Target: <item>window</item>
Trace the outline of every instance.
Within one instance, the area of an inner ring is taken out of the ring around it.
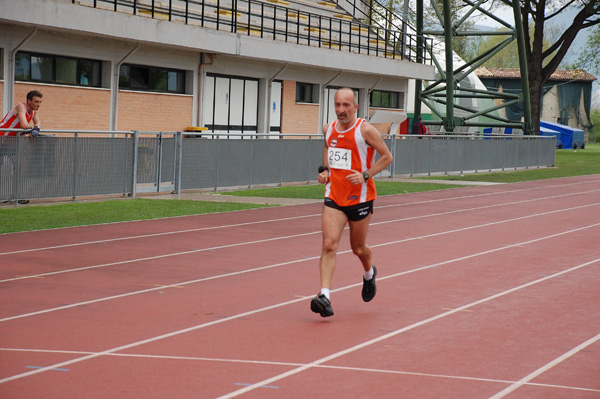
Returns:
[[[123,64],[120,69],[119,87],[123,89],[164,92],[177,93],[185,93],[185,71],[154,67]]]
[[[15,75],[15,80],[52,83],[97,87],[101,87],[101,61],[93,60],[23,52],[18,52],[16,56]]]
[[[296,102],[301,103],[318,103],[318,90],[317,86],[313,84],[297,82],[296,85]]]
[[[376,90],[372,90],[370,98],[370,102],[372,107],[392,108],[400,109],[403,102],[403,95],[401,96],[402,93]]]

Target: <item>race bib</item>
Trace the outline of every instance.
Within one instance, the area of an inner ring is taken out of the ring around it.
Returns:
[[[328,159],[329,167],[337,169],[351,170],[351,149],[344,149],[332,147],[328,147]]]

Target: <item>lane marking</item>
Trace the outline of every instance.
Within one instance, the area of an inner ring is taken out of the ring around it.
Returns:
[[[53,368],[49,370],[52,371],[70,371],[70,369],[58,368]],[[45,367],[41,366],[26,366],[26,368],[35,369],[42,369]]]
[[[600,223],[594,224],[557,233],[527,241],[508,245],[446,261],[444,261],[431,265],[421,267],[380,278],[381,279],[391,278],[432,268],[458,261],[464,260],[514,247],[557,237],[575,232],[584,230],[600,226]],[[146,293],[163,289],[168,286],[151,288],[116,295],[62,306],[4,318],[0,319],[0,322],[9,321],[22,318],[101,302]],[[310,259],[304,258],[250,269],[183,282],[172,284],[182,286],[207,281],[255,272],[267,270],[273,268],[319,259],[321,255],[317,255]],[[485,227],[517,220],[526,219],[531,217],[544,216],[550,213],[562,212],[571,209],[562,209],[543,213],[510,219],[436,233],[429,234],[421,237],[430,238],[452,233],[465,231],[481,227]],[[412,238],[371,245],[371,248],[375,248],[402,243],[414,240],[419,238]],[[341,288],[331,291],[333,292],[358,286],[363,282]],[[350,250],[338,252],[338,255],[347,254],[353,252]],[[113,264],[88,267],[88,268],[105,267]],[[586,205],[575,208],[582,208],[592,205]],[[116,264],[128,263],[128,262],[119,262]]]
[[[91,241],[69,244],[36,248],[30,248],[23,250],[0,252],[0,256],[7,255],[40,251],[94,244],[99,244],[125,240],[145,238],[202,231],[253,225],[313,217],[321,217],[321,213],[291,217],[248,222],[236,224],[182,230],[142,235],[123,237],[103,240]],[[553,186],[535,187],[523,189],[478,194],[436,199],[403,203],[377,206],[380,208],[401,207],[412,205],[418,205],[430,203],[476,198],[495,195],[508,194],[559,187],[561,188],[566,186],[583,184],[598,181],[592,181],[576,182]],[[544,197],[533,200],[527,200],[523,202],[556,198],[557,197]],[[558,197],[573,195],[580,195],[580,193],[570,193],[557,196]],[[90,227],[88,226],[76,226],[72,227],[58,228],[61,229],[83,227]],[[139,221],[131,221],[127,222],[115,222],[115,224],[122,223],[141,222]],[[182,217],[199,216],[197,215],[187,215]],[[153,220],[170,219],[168,218],[159,218]],[[495,206],[502,206],[505,204],[492,205]],[[593,190],[590,192],[600,191],[600,190]],[[106,225],[104,224],[99,224],[95,226]],[[114,223],[105,223],[109,225]],[[15,235],[20,233],[11,233]],[[57,229],[48,229],[51,230],[59,230]],[[589,192],[581,192],[584,194]]]
[[[18,277],[0,280],[0,283],[10,282],[30,278],[82,271],[97,268],[158,259],[174,256],[184,255],[201,252],[210,251],[244,245],[249,245],[284,239],[317,234],[321,234],[321,230],[317,231],[293,235],[239,243],[185,251],[174,253],[163,254],[150,257],[133,259],[97,265],[88,266],[79,268],[68,269],[51,272],[22,277]],[[371,223],[370,227],[392,223],[446,215],[464,212],[474,211],[502,206],[514,205],[529,202],[539,201],[541,199],[531,199],[529,200],[517,201],[509,203],[500,204],[457,210],[442,212],[431,214],[390,220],[379,222]],[[600,203],[594,203],[585,205],[551,211],[500,221],[497,223],[502,223],[526,218],[579,209],[586,207],[600,205]],[[429,237],[427,236],[413,237],[406,240],[413,240]],[[552,199],[564,197],[564,195],[544,198],[547,199]],[[590,192],[596,192],[600,190],[591,190]],[[567,194],[570,195],[580,195],[579,194]],[[304,258],[312,260],[314,258]]]
[[[459,312],[510,294],[550,279],[588,266],[600,261],[600,258],[587,262],[574,267],[554,274],[550,276],[532,281],[465,305],[455,309],[421,321],[400,329],[335,353],[299,367],[264,380],[252,385],[219,397],[218,399],[229,399],[253,390],[263,385],[268,385],[312,368],[335,359],[398,335],[402,333],[433,322]],[[597,340],[598,336],[592,339]]]
[[[342,356],[395,336],[418,327],[428,324],[466,309],[472,308],[476,306],[551,279],[586,267],[600,261],[600,258],[593,260],[556,273],[552,275],[535,280],[470,303],[457,308],[429,318],[355,346],[351,347],[289,371],[267,379],[221,397],[224,398],[231,398],[265,385],[272,385],[272,383],[301,372]],[[283,302],[202,324],[128,344],[74,359],[62,362],[43,368],[1,379],[0,384],[23,378],[53,369],[62,367],[133,348],[201,329],[210,326],[275,309],[307,300],[303,298]],[[334,290],[340,291],[363,283]],[[539,241],[539,239],[531,241]]]
[[[260,387],[261,388],[266,388],[277,389],[280,387],[276,386],[265,385]],[[236,383],[233,385],[245,386],[249,386],[253,384],[245,383]]]
[[[304,365],[301,363],[271,361],[236,359],[231,359],[200,357],[165,355],[159,355],[128,353],[112,353],[105,356],[150,359],[174,360],[193,361],[228,363],[236,363],[258,365],[268,365],[297,367]],[[404,371],[398,370],[378,369],[358,367],[329,365],[318,365],[317,368],[338,370],[359,371],[387,374],[409,375],[448,379],[453,379],[473,381],[512,384],[516,381],[476,377],[450,375]],[[0,348],[0,351],[13,352],[29,352],[49,354],[66,354],[87,355],[94,354],[97,352],[42,349],[20,348]],[[523,385],[566,389],[570,390],[596,392],[600,392],[600,389],[587,388],[572,386],[527,382]]]
[[[540,375],[566,360],[589,346],[600,340],[600,333],[594,337],[591,338],[569,351],[560,356],[543,366],[496,394],[490,397],[490,399],[499,399],[503,398],[507,395],[529,382]]]

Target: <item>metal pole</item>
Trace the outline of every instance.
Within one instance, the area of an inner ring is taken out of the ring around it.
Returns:
[[[15,170],[15,185],[14,183],[15,191],[15,200],[20,200],[20,183],[22,171],[21,168],[21,146],[22,136],[18,133],[16,137],[16,152],[15,163],[16,161]]]
[[[178,195],[181,191],[182,159],[183,137],[182,132],[177,132],[175,138],[175,165],[174,188],[173,193]]]
[[[453,35],[453,31],[454,27],[451,15],[451,7],[450,0],[443,0],[443,7],[445,47],[446,81],[446,117],[444,120],[444,126],[447,131],[453,132],[455,127],[454,114],[454,97],[455,81],[453,65],[453,53],[452,49]]]
[[[157,152],[158,154],[157,159],[156,180],[156,188],[158,194],[160,192],[161,178],[162,160],[163,138],[163,132],[159,132],[159,134],[157,140]]]
[[[77,180],[78,174],[78,133],[74,133],[73,148],[73,168],[72,191],[72,201],[76,201],[77,192],[78,178]]]
[[[138,131],[133,131],[133,139],[134,137],[133,149],[132,182],[132,197],[136,199],[137,189],[137,176],[138,162],[139,140],[139,135]]]

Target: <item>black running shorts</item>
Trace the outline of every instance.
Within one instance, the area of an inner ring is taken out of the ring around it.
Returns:
[[[373,208],[373,201],[370,201],[363,203],[355,205],[343,207],[338,205],[336,202],[329,198],[325,198],[324,203],[325,206],[342,211],[347,217],[351,221],[359,221],[365,218],[370,214],[374,213]]]

